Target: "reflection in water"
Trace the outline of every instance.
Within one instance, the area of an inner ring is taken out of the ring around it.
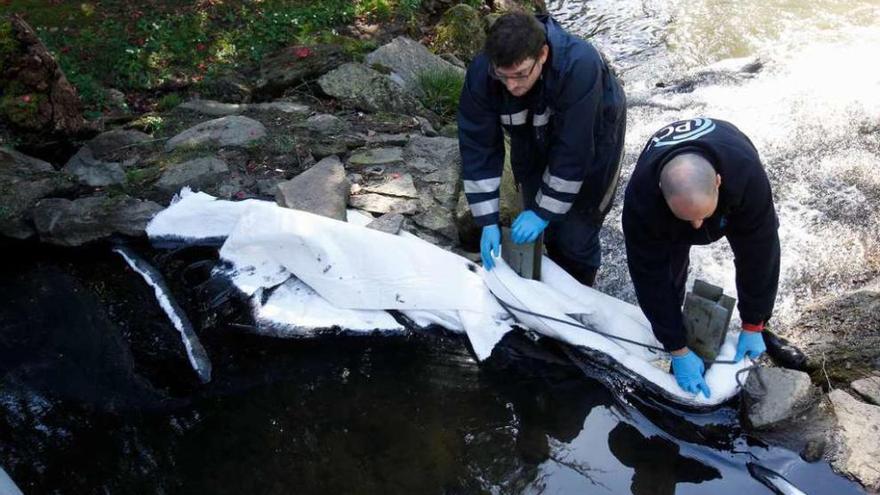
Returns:
[[[634,495],[665,495],[675,493],[676,483],[699,483],[721,478],[719,470],[698,460],[680,455],[680,448],[676,443],[659,436],[643,436],[636,427],[625,423],[620,423],[608,434],[608,444],[611,451],[623,464],[634,469],[631,488]]]

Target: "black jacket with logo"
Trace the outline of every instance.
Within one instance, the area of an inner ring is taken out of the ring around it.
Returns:
[[[603,149],[622,144],[621,120],[625,115],[625,95],[617,80],[601,56],[591,44],[568,33],[549,16],[538,16],[545,27],[550,55],[535,86],[523,97],[513,97],[500,82],[490,76],[491,64],[486,53],[480,53],[469,66],[459,105],[458,124],[465,193],[476,222],[482,226],[499,222],[499,190],[505,154],[503,132],[509,132],[511,140],[511,164],[518,182],[537,177],[542,183],[536,198],[537,214],[547,220],[556,220],[565,215],[577,198],[589,209],[604,212],[610,205],[619,171],[617,161],[596,160]]]
[[[734,255],[739,312],[743,322],[755,324],[767,321],[772,313],[778,285],[780,253],[778,223],[769,182],[756,150],[751,141],[731,123],[715,119],[697,118],[670,124],[654,134],[643,149],[626,189],[622,219],[629,268],[639,303],[650,322],[656,336],[669,351],[686,346],[681,309],[681,294],[674,286],[671,262],[673,251],[687,246],[708,244],[726,236]],[[717,209],[698,229],[674,216],[665,201],[659,187],[661,169],[671,158],[683,152],[700,152],[715,168],[721,179]]]

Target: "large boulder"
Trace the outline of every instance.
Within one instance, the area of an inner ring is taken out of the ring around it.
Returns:
[[[168,166],[154,186],[167,196],[175,193],[185,186],[198,190],[210,189],[218,185],[229,173],[229,168],[226,162],[216,157],[211,156],[197,158]]]
[[[81,103],[75,88],[69,83],[59,65],[31,27],[18,14],[0,20],[0,96],[0,116],[16,128],[27,133],[76,136],[88,127],[83,116]]]
[[[838,426],[834,433],[836,450],[832,455],[832,466],[837,470],[858,480],[872,493],[880,492],[880,406],[871,405],[859,401],[844,391],[837,389],[829,393],[828,397],[833,406]]]
[[[13,238],[24,239],[32,236],[35,232],[31,222],[31,208],[42,198],[70,193],[75,186],[67,175],[54,170],[51,164],[6,148],[0,148],[0,187],[4,192],[0,199],[0,234]]]
[[[301,84],[306,81],[312,80],[352,59],[341,46],[335,45],[324,44],[307,46],[301,45],[291,46],[278,51],[262,59],[255,91],[261,97],[271,97],[280,96],[287,89]]]
[[[356,63],[347,63],[320,77],[318,83],[322,90],[328,95],[356,108],[369,112],[391,112],[409,115],[433,115],[418,101],[395,83],[387,76],[365,65]]]
[[[76,178],[80,183],[88,186],[97,187],[124,183],[126,179],[125,169],[133,166],[139,160],[140,155],[136,145],[151,141],[150,135],[134,130],[112,130],[99,135],[84,145],[65,165],[64,170]]]
[[[804,411],[814,404],[818,394],[810,379],[809,375],[804,372],[779,368],[760,367],[750,373],[744,387],[744,398],[743,403],[748,423],[754,428],[766,428],[791,418]]]
[[[320,161],[309,169],[288,181],[277,184],[276,201],[280,206],[301,210],[339,220],[344,222],[346,218],[346,207],[349,197],[351,185],[346,177],[344,166],[337,156],[330,156]]]
[[[137,199],[126,196],[115,196],[101,195],[72,200],[57,198],[50,198],[39,201],[33,211],[34,223],[42,241],[63,246],[78,246],[89,242],[105,239],[115,234],[121,234],[129,236],[142,236],[148,222],[163,208],[157,203]]]
[[[267,131],[264,125],[258,121],[248,117],[236,115],[232,115],[204,122],[183,131],[170,139],[165,146],[166,151],[171,151],[183,147],[212,146],[216,147],[233,146],[245,146],[266,136]]]
[[[365,61],[368,65],[385,67],[391,71],[390,78],[396,83],[414,94],[419,94],[419,78],[423,73],[451,71],[464,74],[464,70],[431,53],[426,47],[417,42],[405,37],[397,37],[391,42],[379,48],[366,56]]]
[[[469,62],[481,51],[486,39],[484,28],[484,23],[478,11],[469,5],[465,4],[458,4],[448,9],[436,27],[436,35],[433,45],[434,49],[438,52],[451,54],[464,61]]]

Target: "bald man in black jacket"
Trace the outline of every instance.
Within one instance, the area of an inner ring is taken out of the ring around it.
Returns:
[[[703,362],[686,347],[682,308],[691,246],[709,244],[726,236],[735,256],[738,308],[743,324],[737,348],[736,361],[747,355],[756,359],[765,349],[761,331],[772,313],[778,285],[780,254],[778,223],[769,182],[756,150],[750,140],[732,124],[717,119],[695,118],[670,124],[654,134],[643,149],[626,190],[623,214],[623,224],[629,268],[639,303],[650,322],[655,336],[673,356],[673,371],[680,386],[691,393],[701,391],[708,397],[710,392],[703,378]]]

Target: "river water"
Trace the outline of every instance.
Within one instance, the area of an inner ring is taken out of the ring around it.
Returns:
[[[182,493],[638,493],[771,493],[747,473],[746,464],[753,461],[782,474],[807,493],[860,493],[858,486],[832,473],[826,462],[807,463],[794,452],[762,444],[741,431],[732,407],[702,416],[671,411],[588,377],[565,363],[551,345],[533,343],[516,334],[506,341],[505,352],[478,366],[461,338],[442,334],[285,340],[254,336],[231,325],[216,325],[200,335],[214,365],[214,381],[202,387],[188,367],[183,351],[148,287],[108,250],[63,251],[11,243],[0,263],[0,374],[0,464],[27,494]],[[679,118],[703,115],[733,121],[753,139],[767,165],[777,199],[783,246],[783,273],[776,319],[783,325],[796,319],[803,304],[852,287],[878,274],[878,229],[880,101],[880,3],[848,1],[559,1],[549,1],[549,7],[569,29],[591,37],[619,69],[631,100],[625,178],[640,148],[652,131]],[[601,289],[633,301],[623,256],[618,205],[607,221]],[[660,92],[654,86],[686,78],[701,67],[729,58],[760,56],[764,68],[754,76],[712,79],[693,85],[690,91]],[[693,250],[693,274],[733,289],[733,266],[728,248],[718,245]],[[139,247],[180,290],[183,261]],[[195,314],[197,303],[177,291],[183,306]]]

